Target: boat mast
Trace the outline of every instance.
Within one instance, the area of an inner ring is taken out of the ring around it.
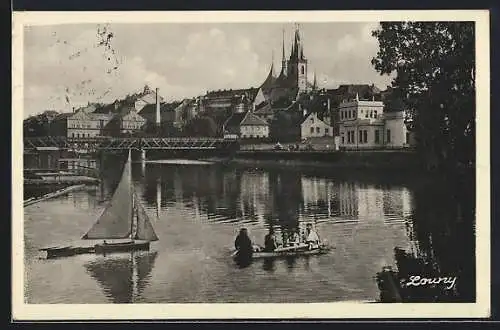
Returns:
[[[130,198],[132,210],[131,215],[132,217],[131,222],[130,239],[133,240],[134,236],[134,231],[135,211],[135,203],[133,189],[130,189]],[[129,171],[128,176],[129,176],[128,179],[130,185],[132,186],[132,178],[131,171]],[[129,149],[128,157],[127,162],[129,162],[131,166],[131,150]]]

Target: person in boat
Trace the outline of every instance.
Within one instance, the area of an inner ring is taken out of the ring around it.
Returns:
[[[305,241],[307,245],[308,243],[309,249],[315,248],[319,246],[320,239],[319,236],[313,228],[311,223],[310,225],[310,223],[306,225],[306,237]]]
[[[237,250],[237,254],[241,256],[251,256],[253,252],[253,244],[251,240],[248,235],[248,232],[246,228],[242,228],[239,233],[235,240],[235,249]]]
[[[301,241],[300,234],[300,232],[298,228],[296,230],[292,231],[291,235],[289,237],[289,245],[292,246],[296,246],[300,245]]]
[[[265,236],[264,241],[264,251],[266,252],[270,252],[274,251],[277,247],[277,243],[275,235],[273,229],[270,229],[269,233]]]

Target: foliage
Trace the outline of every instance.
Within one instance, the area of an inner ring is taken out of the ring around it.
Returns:
[[[459,163],[469,164],[475,160],[475,124],[475,68],[474,23],[470,22],[382,22],[380,28],[371,34],[379,40],[379,50],[377,56],[371,61],[377,71],[383,74],[398,73],[391,86],[399,90],[409,113],[412,124],[411,128],[416,133],[417,149],[422,155],[428,168],[432,168],[449,165],[455,166]]]
[[[300,137],[300,129],[299,118],[303,115],[298,112],[284,111],[280,111],[276,113],[276,114],[270,124],[270,137],[273,141],[278,142],[290,142],[297,141]]]
[[[184,135],[188,136],[199,137],[215,137],[217,134],[217,125],[213,118],[206,116],[202,117],[196,117],[189,121],[184,129]]]
[[[47,136],[52,135],[53,131],[51,124],[55,118],[59,113],[55,111],[46,111],[40,114],[31,116],[27,118],[23,121],[23,135],[26,137],[32,137]]]

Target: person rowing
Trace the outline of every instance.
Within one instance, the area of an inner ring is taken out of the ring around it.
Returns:
[[[244,264],[248,264],[252,258],[253,252],[253,244],[249,236],[248,237],[248,232],[246,228],[242,228],[239,233],[235,240],[236,257],[238,262]]]

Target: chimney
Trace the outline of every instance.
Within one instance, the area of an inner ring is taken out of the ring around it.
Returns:
[[[330,98],[327,98],[327,110],[330,111],[331,109],[331,103]]]
[[[159,92],[159,88],[156,88],[156,124],[159,125],[160,125],[161,120],[160,119],[160,105]]]

